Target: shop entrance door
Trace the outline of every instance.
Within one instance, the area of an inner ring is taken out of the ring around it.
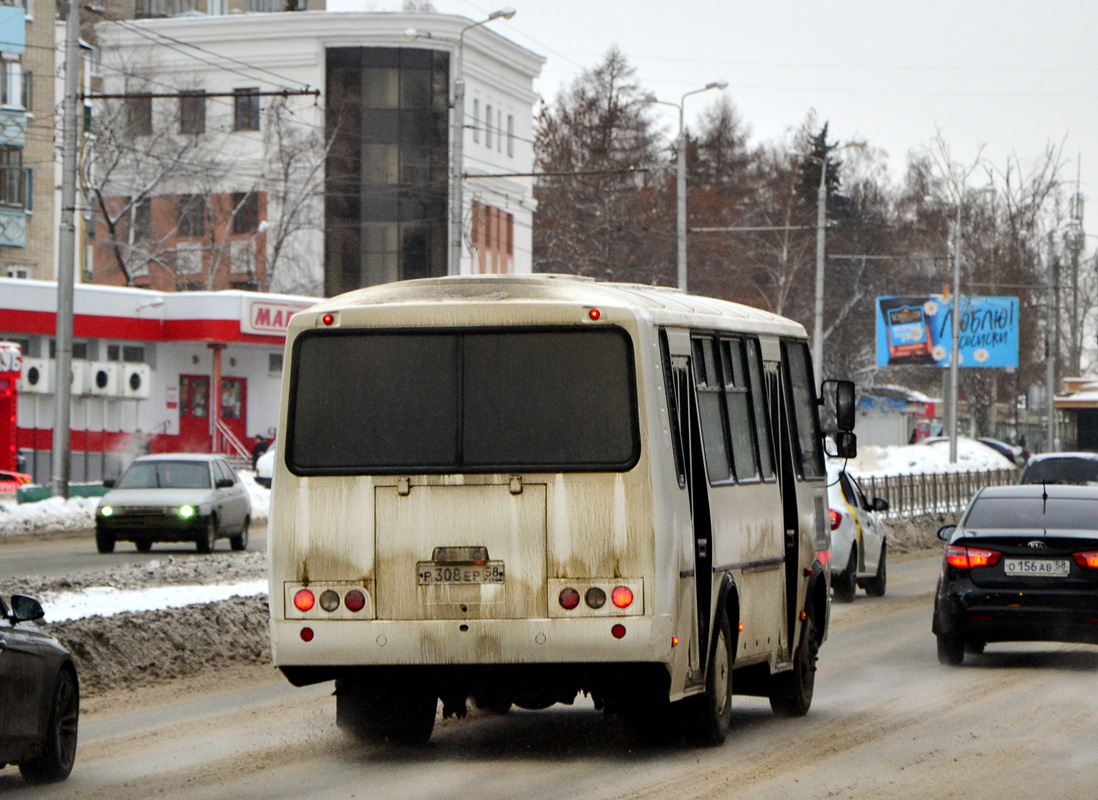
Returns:
[[[180,415],[179,424],[180,444],[179,449],[184,452],[212,452],[212,436],[210,426],[210,380],[209,376],[180,375],[179,407]]]
[[[221,383],[220,404],[220,418],[237,440],[246,446],[245,438],[246,434],[246,379],[240,378],[222,378]]]

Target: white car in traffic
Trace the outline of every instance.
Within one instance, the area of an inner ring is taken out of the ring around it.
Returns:
[[[887,540],[886,530],[879,515],[888,509],[888,502],[879,498],[867,498],[856,479],[839,466],[835,465],[828,468],[828,493],[831,535],[831,581],[835,599],[844,602],[853,602],[857,587],[862,587],[868,596],[879,597],[885,595]]]

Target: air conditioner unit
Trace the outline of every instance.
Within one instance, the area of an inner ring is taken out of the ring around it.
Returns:
[[[111,397],[119,396],[121,392],[120,381],[121,367],[118,363],[106,362],[90,362],[88,368],[88,393],[94,396]]]
[[[122,395],[127,398],[146,399],[150,398],[151,369],[147,364],[139,363],[128,363],[123,365],[122,376]]]
[[[23,357],[22,362],[21,376],[17,382],[18,391],[26,393],[47,394],[52,392],[53,374],[55,368],[54,362],[46,359],[30,358]]]
[[[74,396],[81,396],[89,394],[88,383],[88,362],[81,360],[73,360],[71,363],[71,394]]]

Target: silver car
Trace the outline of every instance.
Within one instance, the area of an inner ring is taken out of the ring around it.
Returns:
[[[136,459],[116,482],[104,481],[111,489],[100,499],[96,512],[96,542],[99,553],[112,553],[118,540],[133,541],[138,551],[147,553],[156,541],[194,541],[199,552],[211,553],[218,538],[229,538],[233,550],[246,550],[251,509],[248,492],[239,477],[221,455],[181,454],[153,454]]]

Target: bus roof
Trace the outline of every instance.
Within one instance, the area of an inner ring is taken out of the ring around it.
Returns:
[[[628,283],[604,282],[581,276],[537,273],[526,275],[493,275],[457,276],[399,281],[352,291],[327,299],[308,310],[317,313],[354,307],[433,303],[536,302],[551,304],[577,304],[596,307],[626,309],[657,324],[705,327],[707,317],[714,328],[727,328],[729,321],[734,321],[738,330],[769,333],[803,338],[807,334],[801,324],[773,313],[742,304],[682,292],[676,288]]]

